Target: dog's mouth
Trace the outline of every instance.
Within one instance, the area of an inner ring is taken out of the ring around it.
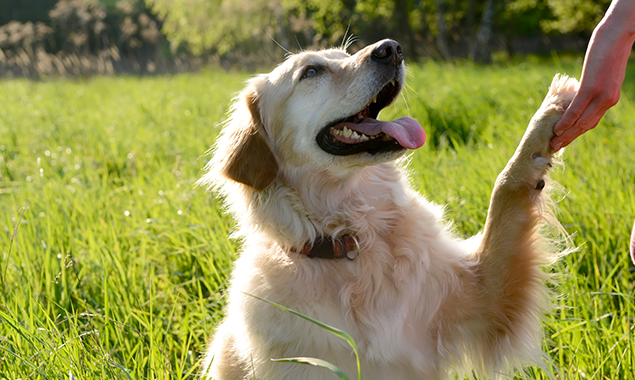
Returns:
[[[328,153],[335,155],[350,155],[364,152],[372,154],[376,154],[407,149],[417,149],[424,144],[426,136],[422,127],[416,120],[406,116],[393,121],[378,121],[377,117],[382,109],[391,104],[398,95],[402,86],[394,79],[384,86],[369,102],[363,109],[348,117],[328,124],[318,134],[316,140],[321,149]]]

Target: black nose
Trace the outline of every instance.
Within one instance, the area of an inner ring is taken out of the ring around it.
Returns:
[[[372,52],[371,57],[373,61],[384,64],[391,64],[398,65],[403,62],[403,53],[402,48],[399,43],[393,40],[384,40],[378,44]]]

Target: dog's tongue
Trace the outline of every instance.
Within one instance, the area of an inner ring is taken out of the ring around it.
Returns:
[[[346,123],[349,128],[358,132],[361,132],[369,136],[375,135],[382,131],[393,138],[403,147],[409,149],[416,149],[420,147],[425,143],[426,135],[422,126],[415,119],[405,116],[393,121],[382,121],[370,118],[365,118],[356,123]]]

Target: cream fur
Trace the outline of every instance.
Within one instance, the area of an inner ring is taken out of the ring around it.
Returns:
[[[540,318],[549,303],[541,266],[551,264],[557,257],[538,230],[548,212],[542,191],[535,187],[551,167],[552,155],[549,145],[553,127],[577,90],[576,80],[557,76],[512,159],[496,181],[484,232],[469,240],[458,239],[446,225],[441,206],[433,204],[411,189],[397,160],[400,154],[333,156],[319,149],[314,139],[323,126],[361,110],[387,81],[369,59],[374,44],[352,56],[339,49],[294,54],[271,73],[253,78],[237,99],[215,148],[215,154],[201,183],[216,189],[237,221],[236,236],[245,240],[231,277],[226,314],[205,355],[203,374],[214,380],[259,379],[267,380],[336,378],[330,371],[312,366],[271,362],[272,358],[307,356],[327,360],[354,377],[357,372],[353,353],[345,342],[308,322],[246,295],[252,294],[280,304],[352,334],[360,350],[363,379],[446,379],[455,374],[502,378],[525,365],[542,363]],[[356,233],[362,252],[355,261],[312,259],[290,251],[321,236],[334,236],[344,233]],[[298,80],[307,65],[322,65],[327,70],[311,80]],[[235,153],[255,138],[264,152],[248,152]],[[241,177],[264,185],[262,190],[235,181],[237,166]],[[393,74],[402,87],[405,75],[402,63]],[[259,155],[274,155],[263,161]]]

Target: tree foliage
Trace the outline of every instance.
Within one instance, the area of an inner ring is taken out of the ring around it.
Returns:
[[[284,52],[341,45],[353,41],[363,45],[385,38],[398,39],[410,59],[425,56],[447,59],[470,56],[483,62],[490,62],[490,51],[505,49],[512,55],[515,40],[545,41],[544,35],[582,39],[587,38],[610,4],[610,0],[275,0],[42,0],[39,7],[25,7],[36,0],[0,0],[0,19],[37,23],[54,29],[53,38],[58,48],[75,52],[93,53],[114,47],[123,54],[135,56],[152,54],[202,56],[243,63],[249,58],[253,63],[267,64],[279,60]]]
[[[167,40],[161,31],[161,23],[154,14],[147,9],[143,0],[58,0],[50,9],[44,1],[37,13],[32,8],[33,20],[18,21],[14,20],[0,26],[0,76],[8,75],[39,76],[58,74],[65,75],[84,75],[98,73],[112,73],[118,68],[128,71],[140,72],[144,71],[153,72],[157,69],[157,60],[168,61],[162,52]],[[19,2],[13,1],[15,14],[22,14]],[[40,15],[42,9],[46,10],[46,18],[42,19]]]
[[[193,0],[148,0],[148,5],[164,19],[163,32],[169,36],[173,45],[186,44],[188,49],[197,56],[210,49],[222,55],[223,54],[240,47],[248,49],[253,49],[267,40],[266,35],[270,39],[279,38],[280,23],[288,24],[288,19],[283,19],[282,14],[288,15],[288,5],[285,1],[273,0],[229,1],[223,0],[211,0],[207,1]]]
[[[541,21],[541,26],[544,31],[549,32],[556,31],[561,33],[580,32],[592,30],[602,18],[612,0],[595,0],[591,1],[571,0],[544,0],[555,17],[553,20],[545,20]]]
[[[475,49],[477,45],[490,44],[494,38],[510,39],[549,33],[576,33],[593,30],[611,0],[499,0],[488,2],[473,0],[218,0],[145,0],[148,5],[164,19],[163,30],[173,44],[184,46],[195,54],[210,52],[222,55],[234,51],[248,53],[277,43],[287,49],[307,47],[321,47],[341,44],[347,35],[354,35],[366,43],[387,37],[399,39],[410,56],[429,55],[431,49],[445,58]],[[491,14],[483,18],[486,10]],[[478,39],[477,35],[490,37]]]

